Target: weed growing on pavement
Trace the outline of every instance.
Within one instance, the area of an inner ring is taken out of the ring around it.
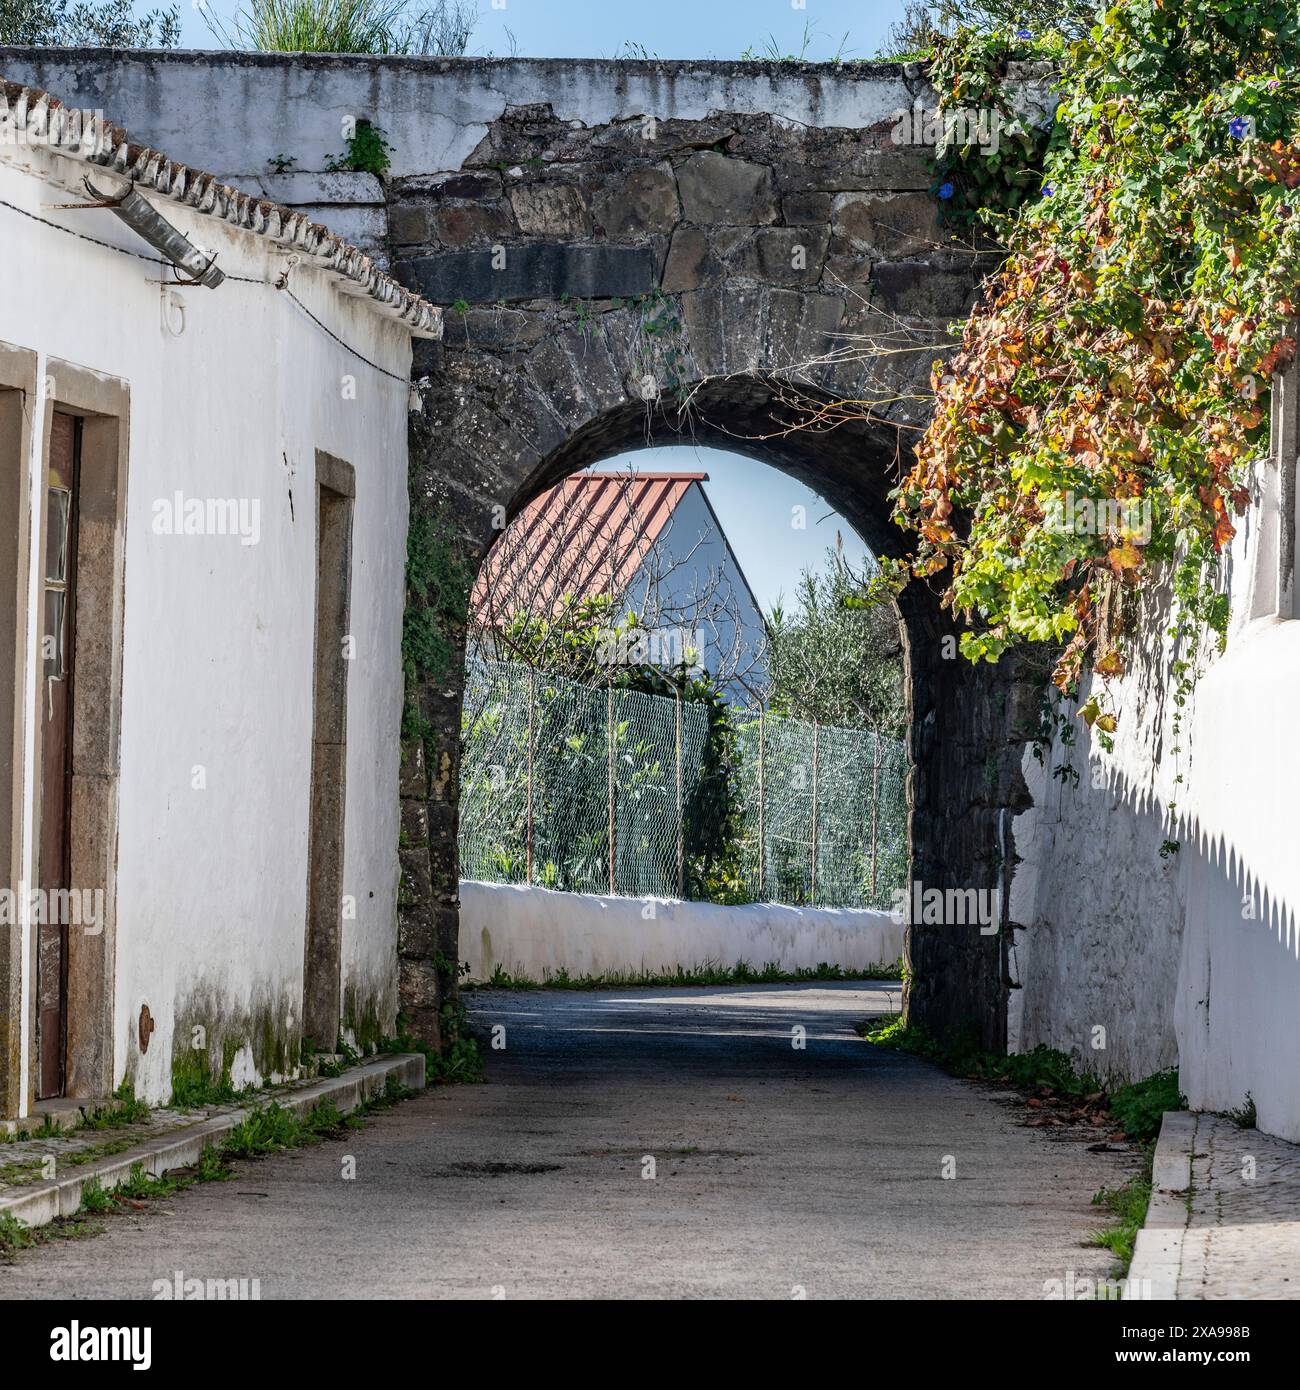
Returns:
[[[1243,1104],[1225,1111],[1226,1116],[1241,1128],[1255,1128],[1257,1123],[1257,1115],[1255,1103],[1251,1094],[1247,1091]]]
[[[381,1039],[377,1049],[382,1053],[417,1053],[425,1058],[426,1084],[476,1083],[483,1081],[483,1060],[478,1041],[471,1035],[464,1005],[458,1002],[442,1006],[440,1018],[442,1048],[438,1049],[409,1033],[401,1016],[398,1020],[399,1030],[397,1037]]]
[[[1152,1190],[1153,1142],[1142,1145],[1143,1160],[1141,1168],[1118,1188],[1101,1188],[1092,1199],[1092,1205],[1106,1207],[1115,1218],[1114,1223],[1096,1232],[1090,1237],[1089,1244],[1112,1252],[1121,1261],[1115,1277],[1123,1277],[1131,1262],[1137,1234],[1144,1225]]]
[[[1164,1112],[1187,1108],[1178,1088],[1176,1070],[1165,1071],[1112,1090],[1093,1073],[1079,1071],[1067,1053],[1041,1045],[1023,1054],[999,1055],[981,1050],[973,1030],[955,1031],[938,1040],[921,1026],[907,1024],[901,1016],[885,1021],[869,1021],[858,1030],[867,1042],[921,1056],[959,1077],[1003,1083],[1084,1109],[1095,1119],[1109,1117],[1127,1138],[1143,1142],[1156,1138]]]
[[[1158,1136],[1163,1115],[1167,1111],[1186,1110],[1186,1100],[1179,1090],[1177,1069],[1170,1069],[1114,1090],[1109,1097],[1109,1109],[1125,1133],[1140,1140],[1151,1140]]]
[[[125,1080],[113,1094],[118,1104],[98,1107],[89,1113],[78,1127],[95,1130],[110,1129],[147,1122],[152,1111],[149,1105],[135,1096],[133,1084]]]

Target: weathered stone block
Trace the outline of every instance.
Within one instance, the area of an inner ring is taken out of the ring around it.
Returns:
[[[445,332],[454,335],[459,341],[496,350],[511,351],[527,347],[539,341],[548,331],[545,317],[539,313],[525,313],[518,310],[496,306],[489,308],[471,308],[461,315],[448,316]]]
[[[397,245],[414,245],[426,243],[432,239],[432,233],[428,207],[421,204],[397,204],[389,210],[388,219],[390,236]]]
[[[879,304],[901,315],[939,319],[948,319],[963,315],[975,294],[977,282],[973,276],[960,270],[935,266],[923,261],[879,262],[870,273],[877,290],[876,299]]]
[[[512,189],[510,201],[521,231],[531,235],[574,237],[586,237],[591,231],[591,216],[581,192],[572,186],[556,183],[535,183]]]
[[[511,234],[514,225],[502,206],[494,204],[482,205],[466,204],[431,208],[428,215],[431,238],[451,247],[462,247],[484,241],[499,241]]]
[[[404,201],[419,200],[427,202],[454,200],[461,201],[483,201],[497,198],[501,195],[502,184],[500,172],[494,170],[416,175],[394,180],[390,186],[394,197]]]
[[[938,241],[937,206],[929,194],[917,192],[884,194],[845,193],[834,198],[832,228],[835,233],[846,238],[857,249],[872,253],[881,258],[902,259],[935,247]]]
[[[782,210],[784,221],[789,225],[825,224],[829,222],[833,197],[828,191],[803,191],[787,194],[782,200]]]
[[[594,212],[596,221],[610,238],[670,232],[679,219],[680,211],[676,182],[668,164],[638,167],[625,175],[617,176],[612,187],[595,201]]]
[[[870,252],[857,246],[846,237],[832,236],[829,241],[828,252],[824,262],[825,282],[830,286],[866,283],[869,278],[875,259]]]
[[[704,120],[661,119],[645,116],[615,122],[594,132],[592,140],[593,150],[606,150],[639,154],[643,158],[647,153],[659,155],[699,149],[724,142],[736,134],[737,126],[734,118],[714,114]]]
[[[926,191],[932,186],[934,176],[929,166],[933,153],[928,147],[897,146],[871,147],[856,141],[828,155],[807,151],[803,156],[774,164],[774,174],[778,188],[784,193],[806,190],[857,191],[880,189]]]
[[[534,299],[538,296],[596,298],[645,294],[655,288],[655,259],[651,248],[537,243],[507,246],[498,258],[490,250],[449,252],[404,260],[396,268],[399,278],[435,303],[449,304],[459,300],[476,303]]]
[[[673,234],[663,275],[662,288],[671,292],[694,290],[719,277],[722,271],[722,264],[712,253],[708,239],[699,228],[681,226]]]
[[[726,370],[725,335],[723,325],[723,299],[717,288],[703,288],[697,291],[683,293],[681,297],[682,314],[690,348],[703,375],[723,374]]]
[[[717,223],[755,225],[772,224],[780,219],[772,173],[767,166],[725,156],[713,151],[703,151],[686,160],[677,171],[677,182],[686,219],[697,224]]]
[[[733,264],[733,269],[743,275],[751,275],[778,285],[813,284],[820,278],[829,240],[827,228],[804,227],[800,228],[770,228],[758,231]]]

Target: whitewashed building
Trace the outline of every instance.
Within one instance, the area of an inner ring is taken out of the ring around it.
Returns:
[[[0,930],[0,1116],[108,1093],[126,1081],[151,1102],[168,1099],[176,1075],[248,1082],[294,1072],[306,1038],[330,1051],[340,1033],[364,1043],[393,1028],[396,1006],[397,801],[411,336],[438,336],[439,312],[383,274],[369,258],[298,214],[240,193],[137,144],[95,114],[68,111],[42,92],[0,82],[0,645],[14,652],[13,681],[0,682],[0,843],[11,846]]]

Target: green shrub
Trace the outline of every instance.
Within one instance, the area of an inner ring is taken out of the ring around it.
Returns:
[[[0,1218],[0,1254],[7,1254],[17,1250],[30,1248],[37,1243],[37,1238],[33,1231],[9,1213],[1,1213]]]
[[[1158,1137],[1163,1113],[1186,1109],[1186,1100],[1179,1090],[1177,1069],[1169,1069],[1115,1090],[1109,1097],[1109,1108],[1120,1128],[1131,1137],[1141,1140],[1149,1140]]]

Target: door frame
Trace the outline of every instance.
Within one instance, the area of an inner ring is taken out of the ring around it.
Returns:
[[[0,650],[14,651],[13,673],[0,681],[0,844],[8,845],[3,886],[14,895],[23,881],[23,775],[26,719],[25,680],[28,631],[28,584],[31,541],[30,484],[33,419],[38,383],[37,352],[0,341],[0,518],[4,518],[0,535]],[[23,927],[15,913],[10,922],[0,926],[0,1116],[18,1116],[24,1108]]]
[[[39,575],[45,570],[45,498],[48,487],[51,419],[56,410],[82,418],[76,563],[78,583],[73,619],[77,678],[72,693],[72,767],[69,791],[70,881],[74,889],[102,894],[102,918],[97,931],[69,930],[67,952],[65,1096],[84,1100],[109,1096],[114,1082],[114,1001],[116,950],[116,887],[124,606],[124,573],[130,393],[124,381],[51,357],[46,361],[41,474],[34,560]],[[28,1096],[36,1095],[36,932],[29,941],[29,1038]],[[32,829],[40,825],[41,740],[33,740]],[[40,699],[41,663],[31,662],[28,688]],[[27,882],[34,882],[36,853],[33,835]]]

